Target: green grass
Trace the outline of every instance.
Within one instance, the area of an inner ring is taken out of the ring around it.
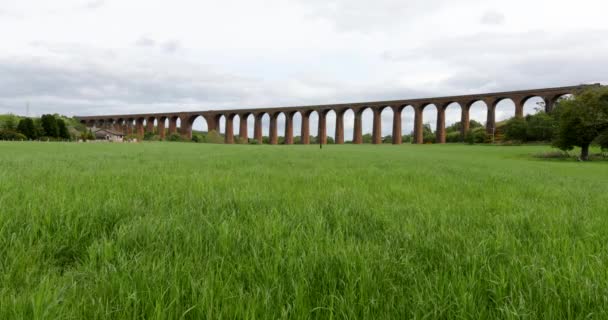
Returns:
[[[332,318],[383,319],[526,318],[531,319],[608,318],[608,162],[544,161],[529,156],[550,147],[434,146],[325,146],[322,151],[316,146],[240,146],[168,143],[116,144],[0,143],[0,319],[69,319]]]

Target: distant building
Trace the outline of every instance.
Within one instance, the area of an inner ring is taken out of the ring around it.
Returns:
[[[102,129],[93,129],[93,133],[95,136],[96,140],[104,140],[112,142],[123,142],[124,136],[125,136],[122,132],[114,131],[115,130],[100,128]]]

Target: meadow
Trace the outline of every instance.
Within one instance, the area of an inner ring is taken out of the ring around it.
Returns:
[[[0,142],[0,319],[192,319],[211,318],[256,319],[292,318],[417,319],[571,319],[608,318],[608,161],[584,162],[536,159],[530,155],[552,149],[546,146],[511,147],[454,145],[352,146],[267,146],[176,143],[102,144]]]

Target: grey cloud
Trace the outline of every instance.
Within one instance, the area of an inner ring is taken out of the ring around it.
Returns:
[[[450,93],[463,93],[473,91],[484,91],[518,89],[529,87],[542,87],[606,81],[608,72],[608,47],[601,37],[606,31],[594,30],[585,32],[565,33],[554,37],[542,32],[534,32],[510,34],[484,33],[466,37],[446,38],[403,53],[389,53],[390,62],[403,63],[410,61],[422,61],[433,62],[443,65],[448,76],[439,87]]]
[[[70,114],[78,113],[103,114],[113,110],[123,112],[133,112],[144,106],[147,111],[160,111],[159,107],[168,106],[184,109],[189,107],[197,109],[219,107],[237,103],[247,99],[247,94],[240,88],[250,86],[246,79],[212,72],[202,67],[188,66],[192,73],[178,72],[171,74],[157,72],[150,66],[141,70],[121,72],[116,70],[110,70],[94,64],[62,65],[52,62],[44,62],[29,60],[1,59],[0,64],[0,105],[7,109],[12,105],[20,105],[19,101],[35,100],[53,107],[54,112]]]

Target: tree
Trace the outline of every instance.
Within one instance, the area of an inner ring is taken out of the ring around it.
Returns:
[[[526,116],[527,128],[526,137],[527,135],[527,141],[550,141],[553,137],[555,125],[555,121],[553,116],[544,112],[540,112],[533,115]]]
[[[556,136],[553,145],[562,150],[571,150],[576,146],[581,147],[580,159],[586,162],[589,158],[589,146],[603,131],[608,129],[608,87],[602,87],[587,89],[580,94],[570,99],[561,100],[555,110],[554,110],[558,125]]]
[[[455,132],[460,132],[462,127],[461,122],[459,121],[447,127],[446,128],[446,133]],[[474,120],[470,120],[469,123],[469,129],[473,129],[481,127],[483,127],[484,126],[480,123]]]
[[[57,126],[58,130],[58,137],[60,138],[69,140],[71,137],[68,129],[66,124],[64,120],[60,118],[57,118],[56,121]]]
[[[21,120],[20,119],[19,125],[18,123],[17,129],[21,134],[25,135],[28,139],[33,140],[37,138],[38,136],[36,128],[34,122],[31,118],[25,118]]]
[[[43,136],[52,137],[59,137],[59,130],[55,116],[46,114],[48,115],[43,115],[41,118],[41,123],[43,131],[44,131]]]
[[[15,131],[16,129],[17,124],[17,120],[15,116],[11,114],[9,114],[6,118],[2,127],[2,129],[6,130],[7,131]]]
[[[507,121],[504,132],[506,140],[526,142],[527,138],[527,132],[528,128],[526,120],[522,118],[515,117]]]
[[[423,125],[423,141],[426,145],[426,143],[431,143],[435,142],[436,138],[436,137],[431,128],[430,123],[429,125],[428,123]]]
[[[602,151],[607,152],[608,150],[608,130],[606,130],[598,136],[595,142],[599,145],[602,150]]]

